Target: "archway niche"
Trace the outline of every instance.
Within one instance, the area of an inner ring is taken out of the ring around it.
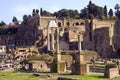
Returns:
[[[79,24],[80,23],[76,22],[76,26],[79,26]]]
[[[58,22],[58,27],[61,27],[61,22]]]
[[[68,25],[66,26],[70,26],[70,23],[69,22],[65,23]]]

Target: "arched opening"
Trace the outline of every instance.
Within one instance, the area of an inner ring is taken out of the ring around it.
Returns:
[[[70,26],[70,23],[69,22],[65,23],[68,25],[66,26]]]
[[[73,22],[73,27],[75,25]]]
[[[43,68],[43,65],[41,63],[40,68]]]
[[[58,27],[61,27],[61,23],[59,21],[58,23]]]
[[[83,22],[81,22],[80,25],[85,25],[85,23]]]
[[[79,26],[79,24],[80,23],[76,22],[76,26]]]

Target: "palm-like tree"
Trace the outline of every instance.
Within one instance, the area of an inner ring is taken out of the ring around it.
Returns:
[[[115,5],[115,10],[118,12],[120,8],[120,5],[118,4]]]

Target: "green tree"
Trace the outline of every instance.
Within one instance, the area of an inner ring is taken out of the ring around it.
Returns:
[[[89,17],[89,13],[87,8],[85,6],[85,8],[81,10],[80,17],[80,18],[84,18],[88,19]]]
[[[51,16],[51,13],[45,10],[42,12],[43,17],[44,16]]]
[[[118,4],[115,5],[115,10],[118,12],[120,8],[120,5]]]
[[[0,24],[0,26],[5,26],[7,24],[3,21],[1,21]]]
[[[39,11],[40,10],[36,9],[36,13],[38,16],[39,12]]]
[[[28,16],[26,15],[23,16],[23,21],[27,21],[28,20]]]
[[[104,16],[107,17],[107,6],[105,4],[104,9]]]
[[[16,17],[14,16],[12,20],[12,22],[14,22],[18,23],[18,21]]]
[[[32,16],[30,15],[28,15],[29,20]]]
[[[112,17],[113,17],[113,10],[111,8],[108,13],[109,16]]]
[[[77,10],[68,9],[70,10],[66,9],[62,9],[57,12],[53,12],[55,13],[53,15],[59,18],[79,18],[79,14]]]
[[[91,2],[93,1],[89,1],[89,5],[88,3],[87,8],[82,9],[80,15],[81,18],[90,18],[88,19],[97,18],[102,19],[103,15],[103,8],[94,4],[94,3]]]
[[[89,14],[92,14],[93,12],[94,7],[95,5],[91,2],[93,1],[89,1],[89,3],[87,7],[88,7]]]
[[[101,7],[98,8],[98,13],[99,19],[103,19],[104,11],[105,10]]]
[[[33,8],[32,16],[35,16],[36,14],[35,8],[34,10]]]
[[[59,11],[58,12],[59,17],[63,17],[66,18],[64,17],[69,18],[70,16],[69,11],[66,9],[62,9]]]
[[[43,11],[41,7],[40,11],[40,15],[43,16]]]
[[[75,14],[75,18],[79,18],[79,14],[78,10],[74,10]]]
[[[115,10],[116,10],[115,14],[118,19],[120,19],[120,13],[119,8],[120,10],[120,5],[118,4],[115,5]]]
[[[66,11],[67,15],[66,13],[67,17],[74,18],[79,18],[79,14],[77,10],[68,10]]]

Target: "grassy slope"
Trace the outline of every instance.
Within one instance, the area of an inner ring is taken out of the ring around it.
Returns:
[[[32,74],[30,73],[17,73],[10,71],[12,72],[0,72],[0,80],[38,80],[40,78],[32,76]]]
[[[22,73],[18,72],[19,73],[11,71],[9,72],[0,72],[0,80],[38,80],[43,77],[37,77],[31,75],[34,73],[30,73],[20,72]],[[42,73],[45,74],[51,74],[54,79],[56,77],[57,79],[58,76],[72,78],[83,80],[116,80],[116,79],[102,78],[102,75],[98,74],[94,74],[82,75],[75,75],[65,74],[57,75],[59,74],[46,73]]]
[[[83,80],[112,80],[108,78],[101,78],[103,77],[99,74],[89,74],[87,75],[68,75],[70,76],[66,75],[62,75],[62,76],[70,78],[78,79]]]

